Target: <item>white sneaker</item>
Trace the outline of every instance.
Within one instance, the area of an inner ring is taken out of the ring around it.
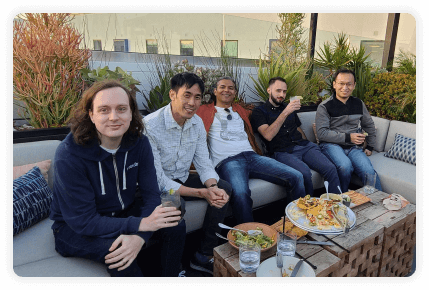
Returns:
[[[178,277],[187,277],[185,275],[186,271],[185,270],[181,271],[178,275]]]

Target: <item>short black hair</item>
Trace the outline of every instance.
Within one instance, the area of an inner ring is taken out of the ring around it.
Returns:
[[[285,83],[286,84],[287,84],[285,79],[281,77],[274,77],[270,79],[268,83],[268,87],[270,86],[277,81],[280,81]]]
[[[234,88],[237,92],[238,94],[237,85],[234,79],[228,76],[224,76],[217,79],[217,81],[213,84],[212,89],[210,93],[211,97],[211,101],[212,99],[216,104],[216,97],[214,93],[214,89],[216,89],[218,85],[218,83],[222,80],[229,80],[233,82],[234,86]]]
[[[190,88],[196,84],[199,86],[202,96],[204,93],[204,83],[200,77],[193,73],[187,72],[183,72],[177,74],[171,78],[170,82],[170,86],[172,90],[173,90],[177,93],[180,88],[184,86],[189,89]]]
[[[333,77],[333,81],[336,81],[337,76],[341,73],[352,74],[354,78],[354,82],[356,82],[356,77],[354,71],[349,69],[343,68],[338,69],[334,74]]]

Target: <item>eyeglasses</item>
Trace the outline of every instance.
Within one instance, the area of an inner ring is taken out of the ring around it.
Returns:
[[[232,116],[229,109],[225,108],[224,110],[228,113],[227,119],[230,120],[232,120]]]
[[[335,83],[339,86],[342,87],[346,86],[346,87],[350,88],[355,84],[351,83]]]

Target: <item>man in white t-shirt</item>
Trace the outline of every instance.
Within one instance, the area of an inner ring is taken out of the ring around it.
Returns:
[[[208,134],[208,145],[211,159],[220,178],[229,182],[234,190],[229,200],[237,223],[253,222],[252,210],[253,204],[248,183],[250,177],[264,180],[284,186],[293,199],[305,196],[303,175],[298,171],[269,157],[261,156],[262,152],[257,145],[249,119],[251,112],[238,104],[233,104],[234,98],[237,94],[236,85],[233,79],[229,77],[222,77],[217,81],[212,98],[214,103],[203,105],[198,109],[197,114],[203,120],[205,128]]]

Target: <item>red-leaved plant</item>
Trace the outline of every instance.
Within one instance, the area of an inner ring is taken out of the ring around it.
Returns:
[[[83,81],[80,74],[80,69],[87,67],[91,54],[90,50],[79,47],[83,37],[69,22],[74,18],[68,13],[26,13],[21,21],[15,21],[13,28],[13,77],[14,99],[22,102],[17,104],[24,110],[19,113],[26,118],[30,125],[36,128],[61,127],[66,126],[69,120],[71,111],[81,96],[83,88]]]

